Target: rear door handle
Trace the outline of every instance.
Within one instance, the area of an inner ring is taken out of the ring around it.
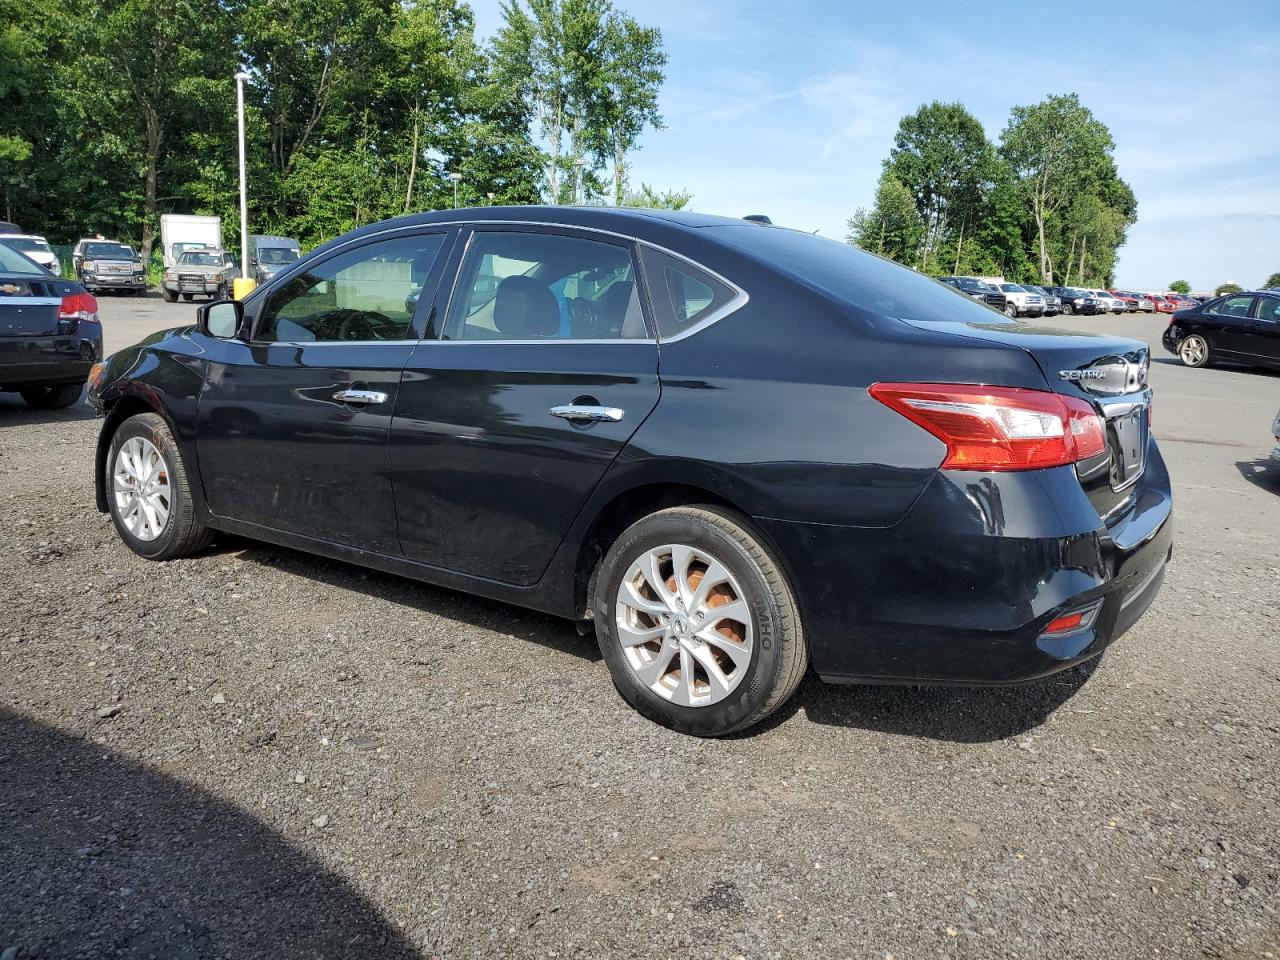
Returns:
[[[618,422],[623,419],[625,412],[622,408],[595,405],[573,404],[567,404],[552,407],[549,412],[554,416],[565,419],[595,421]]]
[[[385,403],[388,397],[385,392],[360,389],[347,389],[336,392],[333,396],[334,399],[344,403],[359,405]]]

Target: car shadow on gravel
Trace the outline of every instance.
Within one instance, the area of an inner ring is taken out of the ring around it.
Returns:
[[[811,722],[833,726],[857,728],[884,733],[957,743],[985,743],[1019,736],[1039,726],[1081,689],[1098,665],[1100,659],[1029,684],[1000,687],[927,687],[900,685],[836,685],[823,683],[811,671],[791,701],[747,736],[775,726],[801,710]]]
[[[17,393],[0,393],[0,430],[7,426],[11,426],[78,421],[94,419],[96,415],[85,401],[83,397],[70,407],[58,410],[45,410],[35,409],[26,404]]]
[[[1235,463],[1237,469],[1246,481],[1264,490],[1280,495],[1280,463],[1268,457],[1261,457],[1253,460],[1242,460]]]
[[[568,620],[498,601],[447,589],[407,578],[254,541],[220,534],[212,549],[236,553],[243,559],[267,565],[287,573],[308,578],[324,586],[353,590],[384,601],[411,608],[424,614],[463,622],[482,629],[496,631],[592,662],[602,659],[592,632],[583,637]]]
[[[0,708],[0,956],[24,958],[95,958],[193,960],[216,957],[255,958],[412,958],[420,955],[343,879],[249,814],[167,775],[136,764],[90,742]]]

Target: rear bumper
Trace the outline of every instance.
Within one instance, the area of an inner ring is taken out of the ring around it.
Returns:
[[[93,364],[102,359],[102,333],[100,324],[84,321],[78,321],[73,332],[60,335],[0,338],[0,388],[10,389],[47,384],[85,381]]]
[[[1037,679],[1096,656],[1137,621],[1158,593],[1172,548],[1171,495],[1167,473],[1155,445],[1134,499],[1120,519],[1104,527],[1077,482],[1073,468],[1002,474],[940,472],[898,526],[883,530],[762,520],[791,574],[817,674],[830,682],[875,682],[1005,684]],[[1057,617],[1100,603],[1090,627],[1072,634],[1045,637],[1045,628]]]

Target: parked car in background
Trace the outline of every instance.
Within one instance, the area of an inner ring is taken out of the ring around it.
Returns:
[[[198,249],[222,249],[221,217],[177,214],[162,214],[160,222],[163,266],[167,268],[173,266],[180,254],[187,250]]]
[[[991,284],[971,277],[958,277],[948,276],[938,278],[940,282],[950,286],[974,300],[999,311],[1003,312],[1006,302],[1004,294]]]
[[[164,299],[169,302],[175,302],[180,296],[188,302],[195,296],[207,296],[211,299],[226,299],[231,289],[233,279],[240,274],[233,257],[228,251],[211,248],[198,248],[186,250],[178,254],[176,263],[164,271],[161,286]]]
[[[1005,315],[1011,318],[1026,316],[1042,316],[1045,310],[1044,297],[1040,294],[1031,292],[1020,285],[1006,282],[997,285],[999,290],[1004,294],[1006,301],[1004,311]]]
[[[1180,307],[1173,300],[1169,299],[1162,295],[1152,294],[1150,298],[1153,304],[1154,310],[1158,313],[1173,313]]]
[[[1097,297],[1107,312],[1118,314],[1124,313],[1128,311],[1128,306],[1125,302],[1114,296],[1105,290],[1096,289],[1089,291],[1096,297]]]
[[[73,249],[72,257],[73,269],[78,280],[91,292],[123,291],[137,293],[144,293],[147,285],[145,268],[140,257],[130,245],[113,240],[81,239]]]
[[[1175,313],[1162,338],[1165,349],[1179,357],[1186,366],[1205,367],[1219,361],[1280,368],[1280,292],[1258,291],[1227,295]]]
[[[95,298],[78,282],[60,279],[5,242],[0,240],[0,391],[17,391],[29,405],[38,408],[65,408],[78,400],[92,366],[102,358],[102,331]]]
[[[61,275],[62,267],[54,251],[43,236],[16,233],[12,234],[0,233],[0,240],[26,256],[34,262],[48,270],[55,275]]]
[[[1106,312],[1100,300],[1089,291],[1071,287],[1051,286],[1044,288],[1062,301],[1063,312],[1069,315],[1079,314],[1084,315],[1093,315]]]
[[[1125,303],[1129,312],[1150,312],[1155,308],[1147,296],[1136,291],[1110,290],[1110,294]]]
[[[1028,292],[1042,295],[1044,306],[1044,315],[1049,316],[1055,316],[1061,313],[1063,309],[1062,299],[1058,295],[1050,293],[1047,288],[1036,285],[1021,284]]]
[[[300,247],[297,241],[286,237],[258,235],[251,235],[249,247],[249,263],[251,274],[259,284],[265,283],[282,271],[286,269],[300,258]]]
[[[686,212],[530,206],[440,211],[369,225],[326,244],[242,300],[201,305],[195,325],[154,335],[116,353],[94,376],[90,400],[105,417],[93,469],[97,500],[126,546],[146,559],[167,560],[201,550],[215,530],[275,542],[591,623],[618,693],[645,716],[685,733],[708,736],[744,730],[784,704],[811,664],[827,681],[1025,682],[1095,657],[1139,618],[1158,593],[1172,544],[1170,480],[1149,425],[1148,348],[1135,340],[1086,334],[1054,335],[1000,317],[919,274],[843,243],[797,231]],[[837,429],[813,413],[841,410]]]

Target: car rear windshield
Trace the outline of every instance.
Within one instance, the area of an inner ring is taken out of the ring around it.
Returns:
[[[987,323],[1002,322],[1002,317],[972,299],[958,296],[945,285],[921,274],[842,242],[788,229],[745,224],[707,228],[723,243],[749,256],[790,273],[815,288],[859,308],[885,316],[930,322],[970,321]],[[750,293],[750,283],[742,284]]]
[[[177,261],[179,265],[190,266],[223,266],[223,258],[215,252],[205,252],[189,251],[180,255]]]
[[[273,265],[291,263],[299,258],[299,250],[285,247],[258,247],[258,260],[265,264]]]
[[[123,259],[130,260],[135,258],[131,248],[122,244],[110,243],[92,243],[85,246],[84,256],[90,258]]]
[[[47,272],[42,269],[23,254],[8,245],[8,241],[0,240],[0,272],[26,276],[48,276]]]

